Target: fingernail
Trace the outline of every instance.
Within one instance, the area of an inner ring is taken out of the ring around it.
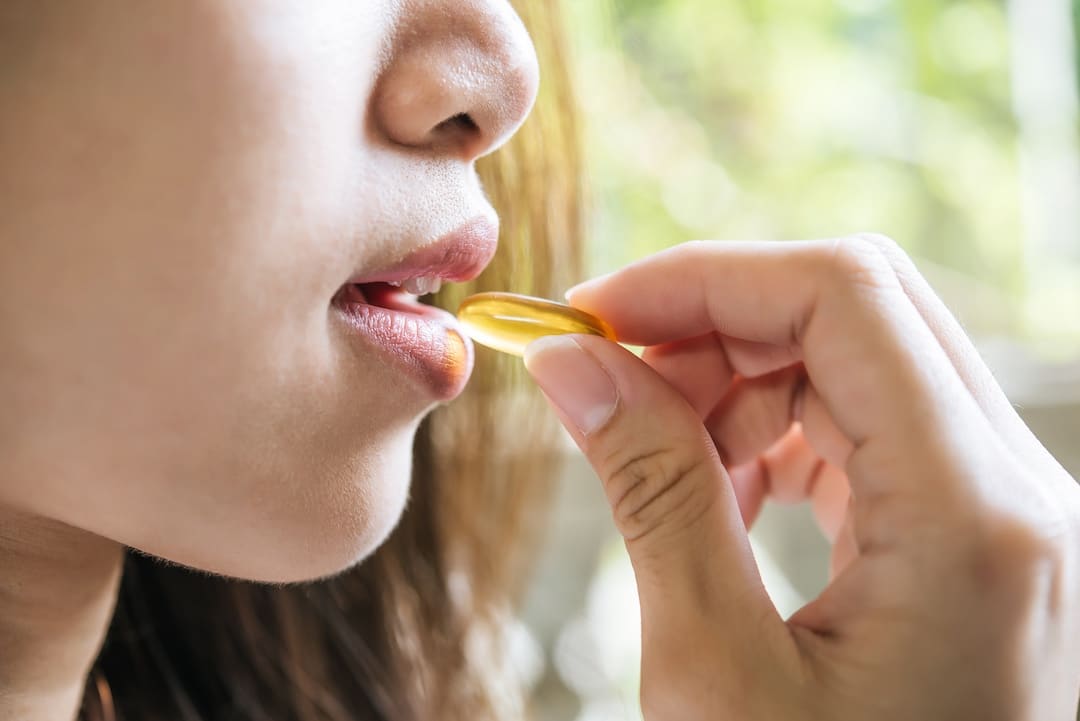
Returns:
[[[570,288],[564,293],[564,297],[567,301],[571,300],[571,296],[585,289],[595,287],[611,275],[611,272],[580,283]]]
[[[524,355],[525,366],[547,396],[562,412],[581,434],[588,435],[603,426],[613,414],[618,401],[618,392],[609,374],[571,335],[553,335],[540,338],[527,346]]]

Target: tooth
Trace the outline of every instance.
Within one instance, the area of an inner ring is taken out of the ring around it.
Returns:
[[[442,283],[439,279],[427,277],[417,277],[406,280],[402,285],[403,290],[408,293],[420,296],[429,294],[439,287]]]

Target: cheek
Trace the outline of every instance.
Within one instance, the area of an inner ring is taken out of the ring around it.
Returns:
[[[28,127],[18,162],[26,168],[20,190],[38,201],[17,247],[19,273],[3,273],[5,306],[32,309],[5,328],[16,341],[11,355],[13,406],[34,409],[11,437],[29,439],[20,452],[14,497],[31,497],[37,510],[186,565],[259,580],[300,580],[337,571],[371,550],[397,520],[407,491],[413,431],[423,407],[405,408],[394,401],[404,393],[373,357],[363,368],[339,358],[327,328],[327,308],[355,239],[356,167],[363,167],[362,119],[385,21],[381,3],[202,2],[155,3],[156,20],[108,12],[72,31],[67,54],[55,59],[57,75],[67,77],[66,92],[47,94],[27,115],[51,119]],[[127,20],[114,26],[104,21],[110,14]]]
[[[153,425],[129,432],[122,442],[114,427],[101,434],[74,438],[50,466],[49,477],[17,473],[6,487],[19,502],[29,499],[31,510],[177,563],[219,574],[260,581],[294,582],[340,572],[373,551],[385,538],[401,514],[410,484],[413,442],[419,415],[406,419],[380,410],[371,397],[356,395],[357,388],[348,388],[353,402],[331,404],[299,401],[292,412],[259,403],[233,409],[249,418],[226,424],[198,410],[203,427]],[[41,458],[31,468],[42,469]]]

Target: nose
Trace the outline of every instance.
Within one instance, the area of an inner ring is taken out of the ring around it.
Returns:
[[[536,51],[524,27],[507,0],[416,0],[405,4],[387,61],[374,89],[372,116],[378,131],[395,144],[455,156],[469,162],[498,148],[521,125],[535,101],[539,75]]]

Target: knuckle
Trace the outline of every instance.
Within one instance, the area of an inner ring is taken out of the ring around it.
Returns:
[[[869,232],[858,234],[854,237],[874,247],[887,258],[909,258],[905,250],[893,239],[889,236],[879,233]]]
[[[1051,521],[1045,524],[1012,517],[1006,518],[997,517],[982,523],[974,535],[975,541],[970,551],[972,578],[978,591],[988,597],[1008,598],[1017,596],[1028,597],[1033,593],[1056,586],[1065,571],[1071,544],[1071,534],[1065,533],[1062,525]]]
[[[826,272],[843,284],[849,286],[882,287],[895,280],[895,274],[885,251],[872,237],[864,234],[839,238],[829,243],[824,260]]]
[[[626,540],[637,540],[668,524],[674,527],[682,527],[689,523],[707,507],[709,498],[704,492],[710,485],[696,480],[706,469],[707,460],[681,449],[665,449],[631,455],[614,463],[606,484],[616,525]]]
[[[686,260],[690,260],[699,259],[707,256],[717,245],[717,241],[697,240],[691,240],[680,243],[669,251],[676,255],[681,259]]]
[[[876,233],[865,233],[858,236],[863,241],[877,249],[891,267],[895,275],[902,280],[906,277],[920,277],[921,275],[910,255],[904,250],[902,246],[889,236]]]

